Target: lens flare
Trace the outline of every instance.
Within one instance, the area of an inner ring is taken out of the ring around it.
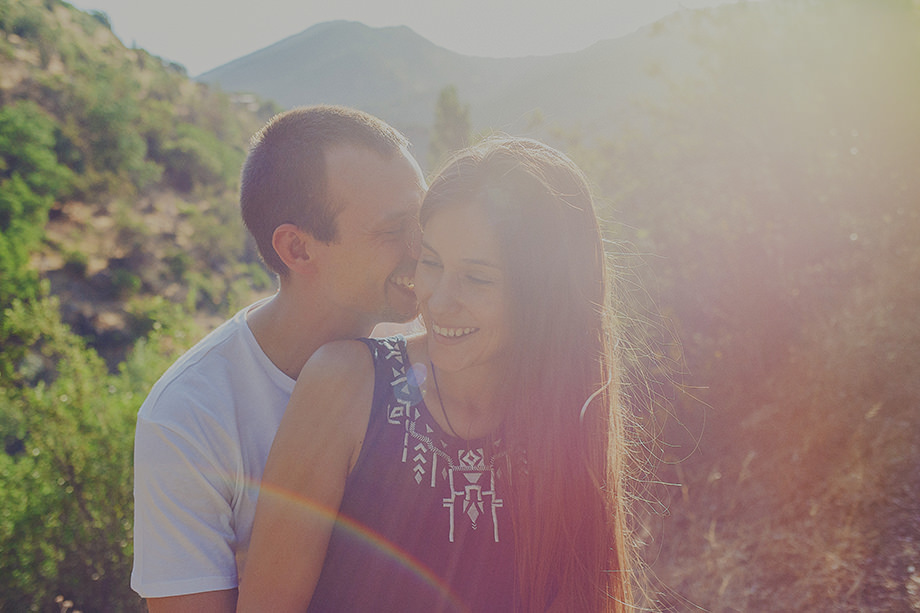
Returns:
[[[305,497],[298,496],[287,490],[263,484],[259,495],[269,495],[295,503],[306,512],[334,520],[338,529],[343,530],[349,537],[354,538],[369,546],[380,555],[412,573],[435,591],[444,605],[440,610],[467,613],[469,609],[449,585],[413,556],[371,529],[347,517],[340,516],[336,510],[319,504]],[[253,487],[260,487],[257,482]]]

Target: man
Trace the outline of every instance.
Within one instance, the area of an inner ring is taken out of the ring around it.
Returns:
[[[387,124],[364,113],[338,107],[299,108],[276,116],[255,136],[241,176],[241,215],[267,266],[279,275],[278,293],[239,312],[181,357],[160,379],[139,411],[135,450],[135,556],[131,587],[148,600],[149,611],[234,611],[239,573],[245,560],[263,465],[298,373],[313,352],[328,341],[369,335],[375,324],[384,321],[406,322],[417,314],[417,302],[411,287],[419,241],[417,215],[425,185],[419,167],[407,150],[407,140]]]

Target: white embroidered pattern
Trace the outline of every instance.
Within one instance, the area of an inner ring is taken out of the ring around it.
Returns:
[[[436,432],[430,425],[419,421],[422,414],[419,409],[421,398],[418,388],[407,374],[405,355],[400,351],[399,345],[388,345],[389,353],[383,357],[387,361],[393,360],[391,384],[395,401],[388,407],[387,420],[389,424],[404,426],[402,462],[412,464],[412,476],[417,484],[437,488],[439,475],[448,495],[443,498],[443,505],[448,511],[448,539],[454,543],[458,519],[468,521],[473,530],[477,530],[483,517],[491,520],[494,543],[499,541],[497,510],[505,505],[496,492],[496,477],[501,475],[495,467],[495,460],[504,455],[499,441],[493,441],[494,449],[487,455],[482,446],[456,450],[456,459],[448,453],[448,445],[440,436],[435,443]]]

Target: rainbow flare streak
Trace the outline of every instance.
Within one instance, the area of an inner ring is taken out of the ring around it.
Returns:
[[[469,609],[449,585],[413,556],[381,535],[362,524],[347,517],[340,516],[337,510],[322,505],[312,500],[283,489],[266,484],[261,484],[261,494],[269,493],[273,496],[293,502],[308,512],[333,520],[338,528],[343,529],[347,534],[364,542],[387,558],[395,562],[420,578],[441,596],[446,606],[444,610],[468,613]]]

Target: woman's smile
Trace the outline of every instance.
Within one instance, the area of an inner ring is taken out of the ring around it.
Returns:
[[[454,372],[484,365],[493,361],[505,351],[508,337],[507,293],[503,269],[503,258],[497,234],[481,205],[460,202],[437,212],[429,219],[423,232],[422,249],[415,277],[415,288],[423,318],[429,329],[429,354],[434,365],[444,372]]]
[[[438,335],[450,338],[458,338],[468,336],[468,335],[478,331],[478,328],[470,327],[445,327],[432,323],[431,327],[431,331]]]

